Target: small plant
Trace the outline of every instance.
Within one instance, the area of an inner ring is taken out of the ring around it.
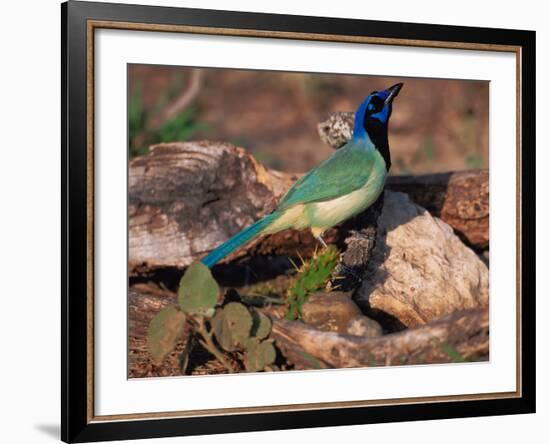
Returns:
[[[151,321],[148,333],[148,348],[154,363],[159,365],[174,348],[182,337],[186,325],[193,327],[184,351],[180,359],[182,363],[182,372],[186,369],[193,346],[198,342],[223,364],[228,372],[235,372],[239,360],[247,371],[261,371],[267,368],[271,369],[276,357],[276,353],[272,340],[268,339],[271,329],[271,320],[265,315],[257,311],[252,311],[240,302],[231,302],[219,307],[219,286],[213,278],[209,268],[199,262],[191,265],[186,271],[180,282],[178,290],[178,305],[164,308]]]
[[[218,309],[212,321],[212,326],[216,339],[223,349],[229,352],[234,352],[239,351],[244,353],[244,365],[246,370],[253,372],[264,370],[265,368],[274,363],[276,356],[276,352],[271,340],[266,339],[271,330],[271,322],[268,317],[261,313],[255,311],[251,312],[242,304],[238,302],[231,302],[222,308]]]
[[[329,246],[320,253],[316,252],[308,262],[302,260],[302,265],[298,268],[295,283],[289,290],[288,295],[288,309],[285,318],[291,320],[299,319],[301,316],[301,309],[306,300],[308,295],[325,287],[331,276],[338,262],[340,254],[338,250],[333,246]]]

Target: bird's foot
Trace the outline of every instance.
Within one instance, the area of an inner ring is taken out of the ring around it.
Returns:
[[[322,246],[322,247],[326,249],[327,247],[328,249],[328,245],[325,242],[320,235],[314,237],[319,241],[319,242]]]

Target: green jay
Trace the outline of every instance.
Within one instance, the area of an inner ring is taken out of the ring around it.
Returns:
[[[329,158],[297,180],[282,198],[274,211],[241,231],[219,246],[202,259],[202,263],[211,267],[244,244],[261,235],[271,234],[290,228],[298,230],[309,228],[323,246],[327,246],[321,237],[323,232],[362,212],[374,203],[382,192],[391,163],[388,141],[388,125],[392,110],[392,103],[402,87],[402,82],[384,90],[372,92],[356,110],[352,138]]]

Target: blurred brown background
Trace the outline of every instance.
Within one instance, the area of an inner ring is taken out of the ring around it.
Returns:
[[[146,65],[130,65],[128,69],[129,103],[129,140],[131,156],[146,154],[149,144],[164,141],[210,139],[227,141],[243,147],[268,166],[284,171],[303,172],[314,166],[331,154],[333,150],[321,142],[317,133],[317,123],[326,119],[332,111],[354,111],[370,91],[383,89],[398,82],[404,82],[404,87],[395,102],[390,125],[390,141],[393,174],[434,172],[488,167],[488,82],[368,76],[276,72],[221,69],[200,69]]]

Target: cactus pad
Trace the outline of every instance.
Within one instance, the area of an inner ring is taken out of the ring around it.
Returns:
[[[178,290],[178,302],[182,311],[189,314],[209,316],[213,314],[213,309],[217,302],[219,291],[219,286],[212,276],[209,268],[200,262],[196,262],[189,266],[180,282]]]
[[[251,333],[251,337],[252,336],[258,339],[264,339],[270,334],[271,330],[272,323],[268,316],[262,313],[254,310],[252,314],[253,322]]]
[[[297,269],[297,273],[295,283],[290,289],[288,295],[288,309],[285,318],[291,320],[297,319],[301,317],[301,308],[305,302],[309,294],[324,288],[329,280],[338,262],[340,254],[334,246],[330,246],[319,253],[315,253],[313,257],[308,261],[304,261],[301,267]]]
[[[227,351],[234,351],[245,346],[250,335],[253,323],[252,316],[248,310],[243,304],[236,302],[230,302],[225,306],[217,310],[215,315],[211,322],[212,328],[218,342],[223,349]]]
[[[276,356],[276,351],[271,341],[264,341],[260,342],[256,341],[250,341],[246,352],[246,356],[244,361],[245,367],[248,372],[255,372],[264,370],[268,366],[274,363]]]
[[[170,306],[162,309],[152,320],[149,326],[147,338],[147,345],[153,361],[156,365],[160,365],[164,359],[175,347],[182,334],[186,319],[186,315],[174,306]]]

